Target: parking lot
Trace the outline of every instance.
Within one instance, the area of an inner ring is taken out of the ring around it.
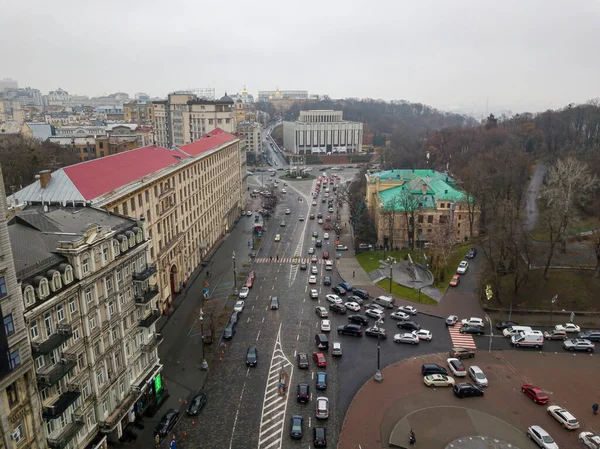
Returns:
[[[355,397],[346,416],[340,437],[339,448],[390,448],[390,437],[395,429],[402,431],[406,425],[406,439],[411,427],[417,435],[417,448],[440,449],[460,436],[483,435],[495,437],[522,449],[537,447],[524,436],[528,426],[539,425],[549,432],[561,448],[584,447],[576,440],[580,431],[594,431],[598,425],[594,422],[599,418],[592,413],[592,403],[600,401],[597,383],[600,361],[595,355],[544,352],[504,351],[487,352],[477,351],[476,357],[465,361],[465,366],[478,365],[484,371],[489,381],[484,397],[457,399],[449,388],[430,389],[424,386],[420,370],[422,363],[437,363],[446,367],[446,354],[426,356],[400,362],[385,369],[383,383],[379,384],[372,380],[368,381]],[[580,421],[581,428],[574,431],[565,430],[546,411],[546,406],[535,404],[521,393],[521,385],[531,383],[545,390],[550,398],[549,404],[565,407]],[[432,419],[446,424],[436,426],[432,432]],[[406,419],[402,426],[396,427],[402,419]],[[427,408],[427,413],[415,413]],[[503,421],[502,426],[495,419]],[[459,414],[466,419],[458,419]]]

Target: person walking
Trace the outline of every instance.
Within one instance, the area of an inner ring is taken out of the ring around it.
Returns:
[[[597,403],[594,403],[592,407],[593,411],[593,414],[596,415],[597,415],[599,406]]]
[[[352,272],[352,277],[355,278],[355,271]]]
[[[414,445],[416,442],[416,438],[414,433],[412,429],[410,430],[409,439],[409,443],[410,445]]]

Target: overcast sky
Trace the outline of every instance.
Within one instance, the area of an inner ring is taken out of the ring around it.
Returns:
[[[487,100],[491,111],[504,108],[516,111],[557,108],[572,102],[580,103],[600,96],[600,3],[595,0],[504,0],[497,2],[482,0],[384,0],[256,1],[158,0],[0,0],[0,78],[15,78],[21,87],[37,87],[44,93],[59,86],[73,94],[98,95],[118,92],[145,92],[153,96],[164,96],[172,90],[199,87],[214,87],[220,96],[224,91],[240,93],[244,85],[256,96],[258,90],[299,89],[336,98],[355,97],[408,100],[443,108],[484,109]]]

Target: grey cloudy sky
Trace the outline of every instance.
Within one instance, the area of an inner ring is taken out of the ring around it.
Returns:
[[[0,78],[16,78],[21,86],[37,87],[45,93],[60,86],[71,93],[94,95],[123,91],[131,94],[142,91],[158,97],[174,90],[193,87],[215,87],[218,93],[241,91],[245,84],[251,93],[271,89],[303,89],[335,98],[354,97],[409,100],[444,108],[482,108],[489,98],[490,109],[507,108],[517,111],[560,107],[571,102],[579,103],[600,96],[600,2],[593,0],[488,1],[404,0],[239,1],[129,0],[0,0],[0,40],[3,44],[0,59]]]

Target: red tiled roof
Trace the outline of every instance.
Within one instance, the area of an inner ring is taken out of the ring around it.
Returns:
[[[216,129],[208,133],[192,143],[180,146],[179,148],[187,154],[191,156],[196,156],[233,140],[237,139],[237,137],[224,131],[217,127]]]
[[[64,172],[86,200],[91,200],[172,165],[176,164],[182,159],[187,159],[186,155],[176,150],[171,150],[161,147],[147,146],[62,168]]]

